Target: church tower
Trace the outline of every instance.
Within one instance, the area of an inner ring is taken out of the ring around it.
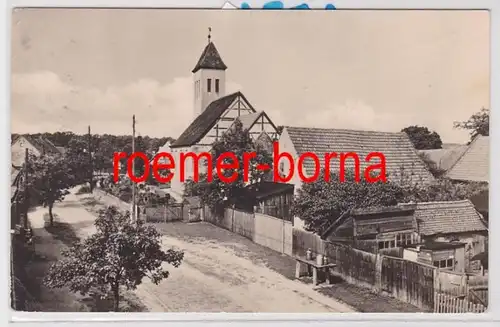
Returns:
[[[209,28],[208,43],[204,50],[195,67],[192,71],[194,80],[194,119],[204,111],[211,102],[225,96],[225,86],[226,81],[225,74],[227,67],[222,60],[214,44],[211,40],[211,28]]]

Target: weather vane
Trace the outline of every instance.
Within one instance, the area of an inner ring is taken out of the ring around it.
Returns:
[[[208,30],[208,43],[212,42],[211,41],[211,30],[212,32],[211,27],[209,27]]]

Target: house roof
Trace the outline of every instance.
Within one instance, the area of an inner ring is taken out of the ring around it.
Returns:
[[[179,137],[175,142],[170,145],[171,148],[190,146],[200,141],[210,130],[217,122],[220,117],[226,110],[238,97],[242,97],[247,103],[246,99],[242,93],[238,91],[218,99],[209,104],[205,110],[195,119]]]
[[[434,178],[418,155],[406,133],[402,132],[397,133],[391,132],[365,131],[337,129],[294,127],[286,126],[285,128],[289,135],[299,156],[306,152],[312,152],[317,154],[320,159],[320,162],[324,160],[324,154],[334,152],[341,153],[356,152],[360,160],[360,169],[361,174],[369,164],[375,164],[379,161],[371,160],[368,164],[365,160],[366,156],[372,152],[378,152],[383,153],[386,161],[386,171],[389,180],[396,180],[401,173],[401,167],[404,167],[408,172],[412,174],[412,179],[416,182],[430,183],[434,181]],[[307,159],[304,162],[304,167],[309,174],[314,174],[314,161]],[[339,170],[339,164],[338,160],[332,159],[330,162],[330,171]],[[354,168],[354,163],[352,159],[348,159],[345,163],[347,168]]]
[[[331,235],[336,235],[341,225],[352,217],[360,216],[385,214],[392,215],[397,212],[404,212],[413,211],[413,216],[417,223],[419,233],[426,236],[440,234],[486,231],[487,227],[486,223],[469,199],[468,200],[452,201],[432,202],[410,203],[399,204],[395,206],[377,207],[373,207],[358,209],[354,209],[346,212],[330,225],[321,236],[323,239]]]
[[[293,194],[294,189],[294,185],[292,184],[263,181],[263,182],[258,183],[247,186],[248,190],[252,191],[256,199],[260,200],[271,196],[284,193],[289,192]]]
[[[417,208],[415,212],[415,218],[417,222],[419,233],[426,236],[430,235],[485,231],[487,230],[486,224],[479,213],[476,210],[473,204],[468,200],[454,201],[433,202],[417,203]]]
[[[11,143],[12,144],[16,142],[20,137],[23,137],[31,144],[41,153],[45,153],[60,154],[62,153],[53,143],[46,139],[42,137],[35,137],[31,135],[26,134],[24,135],[16,135],[16,136],[12,138]]]
[[[227,70],[227,68],[222,59],[213,42],[209,42],[203,51],[196,65],[192,71],[192,73],[196,73],[198,70],[203,69]]]
[[[445,176],[453,180],[464,181],[489,182],[489,137],[487,136],[478,135],[469,145],[462,155],[450,169]]]
[[[418,152],[426,154],[428,158],[436,164],[437,168],[441,169],[445,171],[451,168],[467,149],[469,147],[466,145],[453,145],[455,146],[444,147],[441,149],[421,150]]]

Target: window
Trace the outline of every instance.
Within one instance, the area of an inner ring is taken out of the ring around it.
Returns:
[[[215,92],[218,93],[219,93],[219,79],[215,79]]]
[[[207,92],[209,92],[210,94],[211,90],[211,79],[207,79]]]
[[[452,269],[454,265],[454,260],[450,258],[450,259],[441,260],[435,261],[433,263],[434,266],[438,268],[447,269],[447,268]]]
[[[403,233],[405,234],[401,234],[397,235],[397,246],[399,247],[405,245],[412,244],[413,239],[412,238],[412,233]]]
[[[395,241],[393,240],[391,241],[379,241],[378,244],[379,249],[383,249],[394,248],[396,247]]]

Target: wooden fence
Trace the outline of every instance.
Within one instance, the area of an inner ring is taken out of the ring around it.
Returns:
[[[285,254],[292,255],[292,223],[281,219],[258,213],[254,214],[232,209],[225,209],[223,214],[216,214],[209,208],[205,206],[203,216],[205,221],[243,236],[251,240],[256,243]]]
[[[483,305],[474,303],[470,301],[466,298],[458,298],[451,295],[435,292],[434,313],[481,313],[485,312],[487,308]]]
[[[147,222],[151,223],[168,222],[179,221],[183,220],[186,215],[183,204],[174,204],[176,205],[168,204],[170,205],[146,206],[140,207],[140,212],[139,216]]]
[[[425,310],[432,310],[434,303],[434,283],[436,271],[435,267],[399,258],[381,255],[381,286],[382,292],[386,293],[395,298],[404,302],[409,303]]]
[[[486,307],[487,302],[487,276],[470,275],[443,270],[425,264],[387,255],[380,252],[376,254],[356,249],[348,245],[333,243],[322,240],[318,235],[301,230],[293,229],[293,255],[304,255],[307,249],[311,249],[313,253],[326,255],[332,263],[336,264],[334,272],[348,282],[368,288],[376,292],[389,295],[401,301],[412,304],[426,311],[441,310],[436,312],[444,312],[448,310],[470,310],[461,312],[477,312],[472,310],[485,310],[472,306],[476,304]],[[456,303],[460,299],[465,299],[461,306],[456,309],[452,309],[447,296],[454,298]],[[439,301],[437,303],[435,294],[440,294]],[[475,289],[467,296],[469,288]],[[474,296],[475,301],[470,300]],[[440,305],[438,309],[436,303]]]
[[[469,288],[469,292],[468,297],[469,301],[473,302],[477,304],[480,304],[486,307],[488,306],[488,286],[475,286],[477,287],[473,287]]]

